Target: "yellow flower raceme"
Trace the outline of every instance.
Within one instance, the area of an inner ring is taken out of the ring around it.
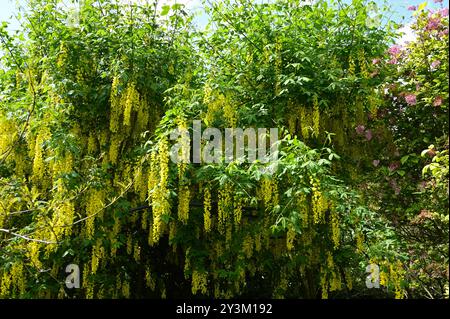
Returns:
[[[36,138],[34,154],[33,167],[33,172],[32,181],[35,186],[40,185],[44,182],[43,180],[46,170],[44,160],[45,152],[43,148],[43,143],[51,138],[51,134],[47,127],[43,127],[38,134]]]
[[[296,234],[295,230],[291,227],[290,227],[287,232],[286,239],[286,247],[288,251],[292,250],[294,247],[294,242]]]
[[[253,240],[251,236],[249,235],[247,235],[244,239],[243,243],[242,244],[242,250],[247,258],[251,258],[253,254]]]
[[[202,294],[207,294],[207,274],[203,272],[200,272],[196,270],[195,269],[192,273],[192,293],[196,295],[199,290]]]
[[[321,288],[322,296],[321,294],[322,299],[328,299],[328,290],[329,284],[327,280],[327,276],[325,272],[322,269],[320,279]]]
[[[333,208],[331,211],[331,232],[333,244],[334,249],[337,249],[339,247],[340,243],[340,230],[339,217],[337,211]]]
[[[358,52],[358,62],[360,70],[361,76],[363,78],[368,79],[369,77],[369,73],[366,59],[364,49],[360,49]]]
[[[211,195],[209,187],[205,187],[204,190],[204,198],[203,202],[204,206],[204,226],[205,232],[209,232],[211,229],[211,207],[212,209],[211,200]]]
[[[14,121],[8,120],[6,119],[3,114],[0,114],[0,156],[4,155],[9,149],[14,141],[17,135],[17,129],[13,122]]]
[[[96,133],[95,132],[91,132],[89,135],[87,147],[87,153],[90,155],[94,155],[97,151],[98,150]]]
[[[356,235],[356,245],[357,251],[361,253],[362,252],[364,251],[364,236],[361,232],[357,232]]]
[[[190,195],[190,191],[188,186],[184,185],[186,186],[179,186],[179,190],[178,194],[179,198],[178,209],[178,217],[181,222],[185,224],[187,223],[189,216]]]
[[[319,137],[320,129],[320,113],[318,99],[316,95],[313,100],[313,129],[315,137]]]
[[[121,142],[121,138],[119,134],[115,134],[111,137],[110,141],[109,154],[109,159],[112,164],[117,164],[118,160],[119,153]]]
[[[349,58],[349,63],[348,72],[349,76],[353,76],[355,75],[356,65],[354,58],[351,55]]]
[[[111,88],[110,99],[110,128],[111,132],[116,133],[119,131],[120,127],[120,117],[122,116],[121,99],[120,95],[118,91],[119,82],[119,78],[118,77],[114,77]]]
[[[129,82],[126,89],[125,94],[124,110],[123,119],[123,124],[128,127],[131,126],[131,120],[132,112],[133,112],[139,108],[140,98],[134,82]]]
[[[240,224],[242,216],[242,213],[243,199],[238,196],[235,196],[234,201],[234,223],[236,227]]]
[[[221,97],[220,103],[224,104],[223,105],[224,116],[227,122],[228,127],[235,128],[237,124],[237,120],[236,115],[237,112],[235,108],[229,100],[224,97]]]
[[[168,185],[169,161],[169,154],[167,138],[165,137],[160,140],[158,147],[158,152],[159,174],[159,183],[155,187],[152,197],[152,208],[153,216],[152,235],[151,242],[156,243],[159,239],[162,233],[162,216],[165,214],[170,214],[170,204],[168,196],[169,192],[167,187]]]
[[[299,113],[301,129],[302,136],[305,140],[309,138],[309,129],[311,126],[311,120],[310,115],[306,108],[304,106],[300,106],[299,109]]]
[[[404,297],[404,291],[402,287],[403,273],[403,267],[400,261],[398,261],[394,263],[390,263],[389,267],[390,273],[389,278],[390,276],[391,281],[394,286],[395,295],[395,299],[403,299]]]
[[[229,182],[225,184],[225,185],[221,187],[219,191],[218,212],[218,229],[221,234],[225,233],[226,228],[226,224],[229,217],[229,206],[231,202],[232,187]]]
[[[327,202],[322,193],[320,189],[320,185],[318,180],[311,178],[312,192],[312,197],[313,219],[315,224],[320,223],[325,221],[325,212],[327,209]]]

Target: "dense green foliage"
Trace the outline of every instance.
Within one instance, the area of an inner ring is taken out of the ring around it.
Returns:
[[[205,3],[210,24],[201,32],[193,26],[193,18],[182,5],[161,6],[154,3],[84,0],[69,10],[61,7],[61,1],[30,0],[20,34],[9,35],[5,24],[0,29],[2,55],[0,77],[0,298],[153,298],[190,297],[359,298],[364,297],[407,298],[448,296],[448,9],[432,13],[422,6],[415,11],[416,40],[404,46],[395,46],[397,24],[385,19],[384,11],[363,0],[305,3],[294,0],[257,4],[249,0]],[[191,132],[194,119],[201,122],[202,128],[279,128],[278,158],[268,163],[220,160],[215,163],[174,163],[170,160],[171,130],[181,128]],[[67,289],[65,266],[76,263],[82,270],[81,289]],[[367,265],[378,265],[380,288],[366,288]]]

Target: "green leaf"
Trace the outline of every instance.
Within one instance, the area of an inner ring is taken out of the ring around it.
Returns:
[[[419,11],[419,12],[423,10],[424,10],[427,5],[427,4],[426,0],[425,2],[421,3],[418,7],[417,11]]]
[[[403,177],[404,176],[406,172],[403,170],[397,170],[397,172],[396,170],[397,174]]]
[[[170,6],[169,5],[166,5],[162,6],[161,16],[164,16],[168,14],[170,10]]]
[[[410,155],[406,155],[402,157],[400,161],[401,163],[402,164],[403,164],[408,160],[409,156]]]

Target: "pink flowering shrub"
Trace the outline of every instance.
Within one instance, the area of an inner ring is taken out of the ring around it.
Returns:
[[[402,223],[407,231],[416,234],[417,238],[404,237],[405,242],[412,254],[421,257],[408,268],[408,275],[411,285],[410,295],[429,293],[434,297],[442,297],[445,293],[442,288],[448,281],[448,258],[446,263],[442,257],[434,256],[448,256],[448,237],[444,240],[426,234],[436,234],[440,228],[448,229],[449,208],[448,203],[448,162],[449,134],[448,130],[449,88],[448,32],[449,28],[448,8],[444,8],[441,4],[441,8],[433,11],[419,6],[410,6],[409,10],[413,11],[414,20],[411,27],[415,34],[415,39],[401,47],[395,44],[387,52],[385,58],[392,75],[385,87],[386,109],[379,113],[385,114],[384,120],[390,128],[395,145],[398,149],[398,155],[387,158],[373,160],[372,166],[382,173],[386,194],[382,202],[389,202],[389,196],[401,199],[401,203],[385,208],[386,212],[395,211],[396,217],[403,219]],[[428,291],[423,291],[422,286],[426,283]],[[442,3],[442,0],[434,0],[435,3]]]

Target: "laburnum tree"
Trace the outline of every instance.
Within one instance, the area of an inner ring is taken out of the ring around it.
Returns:
[[[22,20],[22,32],[11,36],[4,24],[0,30],[3,52],[0,91],[0,298],[87,298],[256,297],[293,298],[406,297],[426,294],[415,286],[420,275],[410,274],[416,253],[424,253],[424,244],[409,242],[396,220],[411,217],[419,211],[397,212],[404,203],[383,188],[384,181],[397,182],[397,174],[412,188],[422,172],[432,172],[425,190],[434,200],[426,203],[426,194],[407,193],[405,202],[414,203],[416,195],[448,225],[448,204],[444,203],[448,161],[443,134],[430,134],[424,143],[433,143],[431,163],[421,160],[409,171],[387,168],[390,158],[412,144],[402,131],[411,118],[419,120],[426,115],[425,128],[449,123],[444,119],[448,65],[437,36],[448,37],[445,10],[430,16],[419,10],[417,25],[426,24],[439,15],[438,27],[410,45],[407,58],[390,57],[404,51],[393,47],[396,24],[383,18],[383,11],[372,3],[356,0],[351,3],[318,1],[312,4],[294,0],[265,3],[218,1],[204,3],[210,20],[204,32],[194,29],[192,17],[181,4],[158,6],[158,2],[86,0],[69,9],[61,1],[31,0]],[[184,128],[193,136],[193,121],[200,121],[202,128],[279,128],[278,157],[269,162],[218,159],[215,163],[194,163],[187,153],[184,160],[175,164],[171,159],[171,146],[177,142],[189,150],[193,145],[186,139],[172,140],[171,131]],[[385,87],[399,79],[402,92],[410,92],[415,80],[421,83],[414,95],[418,107],[411,116],[395,117],[399,104],[410,104],[408,94],[399,95]],[[78,264],[82,271],[81,289],[68,289],[65,284],[67,264]],[[441,70],[429,73],[419,60],[425,47],[439,59]],[[442,269],[449,259],[438,257],[448,245],[442,234],[435,233],[440,243],[424,260],[435,260]],[[367,267],[379,267],[380,289],[367,289]],[[405,152],[419,154],[426,147],[419,143]],[[434,117],[427,111],[440,102]],[[430,228],[435,218],[425,217]],[[412,225],[423,232],[422,222]],[[398,144],[403,137],[411,144]],[[417,130],[412,136],[424,138]]]

